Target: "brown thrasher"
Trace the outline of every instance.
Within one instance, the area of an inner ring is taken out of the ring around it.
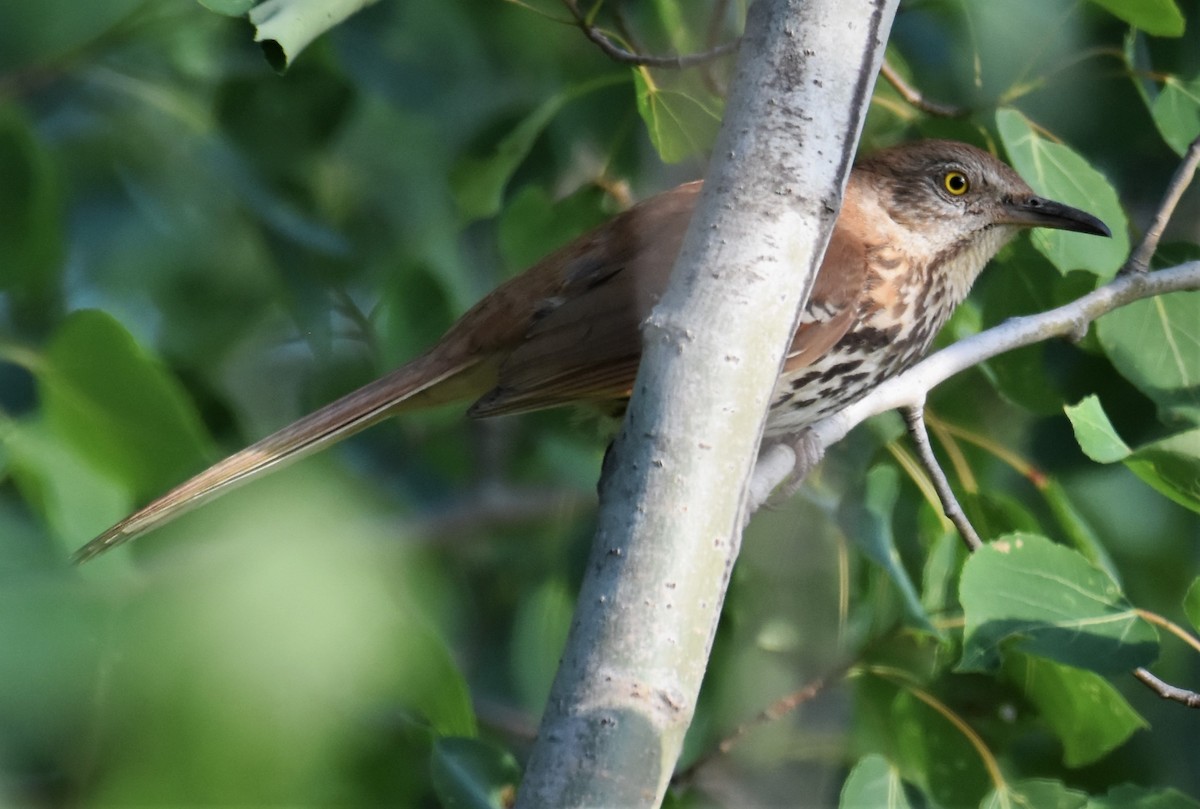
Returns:
[[[629,396],[642,351],[639,327],[665,288],[702,184],[696,181],[648,199],[565,246],[493,291],[460,318],[431,349],[403,366],[205,470],[99,535],[74,555],[78,562],[157,526],[197,504],[263,472],[327,446],[398,412],[478,396],[468,413],[475,418],[517,413],[572,403],[594,403],[617,410]],[[978,148],[950,141],[924,141],[884,150],[860,162],[852,171],[826,254],[774,390],[765,433],[769,436],[795,432],[853,401],[917,361],[993,255],[1022,229],[1040,226],[1105,236],[1112,234],[1100,220],[1080,210],[1038,197],[1012,169]]]

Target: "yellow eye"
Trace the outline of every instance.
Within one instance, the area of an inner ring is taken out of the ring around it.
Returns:
[[[943,178],[943,184],[946,191],[955,196],[960,196],[964,194],[969,190],[970,184],[968,179],[963,173],[956,171],[948,171]]]

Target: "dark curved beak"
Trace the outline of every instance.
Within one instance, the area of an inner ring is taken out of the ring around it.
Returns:
[[[1111,231],[1101,220],[1083,211],[1055,201],[1035,196],[1008,200],[1003,204],[1009,215],[1008,223],[1031,227],[1044,227],[1107,237],[1111,237]]]

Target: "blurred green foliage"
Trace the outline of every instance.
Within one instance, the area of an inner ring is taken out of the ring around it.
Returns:
[[[617,66],[592,47],[555,1],[376,2],[313,43],[278,77],[262,57],[249,23],[185,1],[44,2],[0,6],[0,469],[0,802],[16,805],[340,804],[498,806],[509,800],[553,674],[586,550],[604,437],[563,412],[471,424],[453,407],[381,425],[332,452],[235,493],[82,570],[67,566],[67,553],[153,493],[421,351],[484,291],[627,203],[701,174],[721,108],[729,60],[685,72]],[[1038,560],[966,556],[936,509],[892,419],[854,433],[792,502],[756,517],[735,572],[716,646],[672,805],[871,805],[882,794],[944,805],[1194,805],[1200,783],[1188,757],[1195,718],[1124,677],[1095,674],[1150,642],[1131,605],[1183,622],[1197,614],[1197,456],[1199,320],[1194,292],[1114,313],[1083,343],[1033,346],[962,375],[933,392],[934,431],[971,518],[988,540],[1025,530]],[[1112,275],[1156,204],[1181,152],[1200,129],[1200,2],[916,1],[901,6],[888,57],[925,95],[965,109],[957,120],[928,117],[881,83],[863,139],[866,150],[920,136],[958,137],[1002,149],[1040,191],[1100,212],[1118,234],[1112,242],[1025,240],[1004,252],[943,339],[1068,301]],[[596,20],[625,46],[656,53],[699,50],[737,34],[745,4],[702,0],[608,1]],[[1086,609],[1054,625],[1041,598],[1101,598],[1138,636],[1086,631]],[[776,700],[825,675],[830,682],[793,714],[752,728],[727,755],[715,745]],[[1163,633],[1153,671],[1184,687],[1200,687],[1196,653]],[[1178,212],[1163,256],[1195,257],[1200,199],[1193,189]],[[1028,642],[1053,625],[1090,652],[1066,657]],[[965,646],[990,661],[981,674],[957,671]],[[1058,590],[1038,587],[1035,570],[1053,571]],[[215,10],[239,14],[247,4],[207,2]]]

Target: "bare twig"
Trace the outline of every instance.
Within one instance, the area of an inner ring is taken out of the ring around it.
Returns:
[[[718,45],[705,52],[682,55],[649,55],[634,53],[616,44],[605,34],[595,26],[579,8],[576,0],[561,0],[574,17],[577,25],[587,38],[595,44],[610,58],[619,63],[637,66],[684,69],[705,64],[735,51],[740,40],[736,40]]]
[[[1169,684],[1157,677],[1146,669],[1139,667],[1132,672],[1133,676],[1162,698],[1180,703],[1190,708],[1200,708],[1200,693],[1177,687]]]
[[[901,96],[908,103],[915,108],[930,115],[938,117],[954,118],[963,117],[969,113],[967,109],[929,100],[920,91],[908,84],[886,60],[881,68],[880,74]]]
[[[832,685],[841,680],[858,663],[857,659],[842,663],[832,670],[769,704],[754,717],[740,725],[724,738],[710,751],[698,757],[691,765],[675,774],[671,782],[676,786],[688,783],[695,777],[696,773],[719,756],[726,755],[754,730],[767,724],[777,721],[816,697]]]
[[[1139,245],[1130,256],[1121,272],[1142,272],[1146,271],[1166,227],[1183,193],[1191,182],[1200,161],[1200,135],[1190,145],[1182,161],[1173,176],[1153,221]]]
[[[969,550],[973,552],[981,547],[983,543],[959,504],[939,463],[933,453],[924,421],[924,406],[920,405],[902,408],[902,412],[919,457],[929,475],[940,500],[945,514],[956,526]]]

